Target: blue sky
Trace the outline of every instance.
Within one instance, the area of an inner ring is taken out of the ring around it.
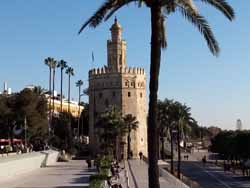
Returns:
[[[248,9],[250,1],[242,0],[228,0],[235,9],[236,19],[232,24],[228,21],[216,10],[199,3],[199,8],[203,15],[207,17],[220,44],[222,54],[217,58],[212,56],[209,51],[204,40],[194,27],[188,23],[177,13],[167,18],[168,49],[163,51],[162,56],[159,95],[162,99],[166,97],[175,99],[185,103],[192,108],[193,115],[202,126],[216,125],[228,129],[234,129],[238,118],[242,119],[243,127],[250,129],[250,30],[249,23],[250,13]],[[48,71],[42,60],[49,56],[66,60],[75,70],[74,82],[81,78],[87,87],[87,75],[91,65],[91,52],[94,51],[95,57],[94,67],[101,66],[106,63],[106,41],[110,36],[109,30],[114,18],[104,23],[94,30],[88,28],[78,37],[77,32],[81,25],[95,10],[104,0],[76,0],[72,1],[66,0],[27,0],[23,1],[17,0],[6,0],[0,2],[0,59],[2,66],[0,70],[0,85],[6,80],[13,91],[18,91],[28,84],[40,85],[46,89],[48,82]],[[127,42],[127,63],[131,66],[144,66],[149,74],[150,31],[150,18],[149,11],[145,8],[139,9],[132,4],[116,14],[123,27],[123,37]],[[77,89],[72,87],[73,97],[77,97]],[[59,72],[58,70],[57,79],[59,87]]]

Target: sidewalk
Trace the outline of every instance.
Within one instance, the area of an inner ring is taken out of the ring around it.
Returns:
[[[131,167],[132,173],[131,171],[132,176],[134,176],[136,182],[134,183],[137,185],[132,184],[131,188],[148,188],[148,166],[144,161],[136,160],[130,160],[129,162]],[[172,185],[163,178],[161,177],[159,178],[160,182],[160,186],[163,188],[176,188],[176,186],[174,185]],[[130,182],[134,180],[132,179],[131,179]]]
[[[58,163],[56,165],[45,168],[42,168],[31,173],[26,174],[19,177],[13,178],[3,183],[0,183],[0,188],[87,188],[89,185],[89,176],[95,173],[94,170],[88,170],[85,160],[72,160],[74,161]]]

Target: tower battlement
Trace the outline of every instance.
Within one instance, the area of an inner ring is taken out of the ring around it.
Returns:
[[[103,66],[105,67],[91,69],[89,72],[89,77],[96,76],[106,75],[112,73],[129,74],[145,75],[146,73],[145,74],[145,69],[140,67],[126,67],[122,68],[119,70],[115,70],[111,69],[106,66]]]

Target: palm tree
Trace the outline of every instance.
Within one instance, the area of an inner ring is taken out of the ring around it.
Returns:
[[[174,149],[173,134],[173,130],[176,126],[177,117],[176,114],[176,103],[172,100],[165,99],[164,101],[159,101],[158,104],[158,118],[160,133],[162,143],[161,144],[162,148],[161,149],[161,157],[164,158],[164,145],[165,139],[164,141],[164,137],[169,131],[170,147],[171,165],[171,173],[174,174],[174,167],[173,169],[174,163]]]
[[[130,157],[131,147],[131,132],[132,130],[136,130],[138,127],[139,122],[135,119],[137,118],[131,114],[128,114],[123,117],[124,125],[126,128],[128,133],[127,136],[127,158],[130,159],[131,155]]]
[[[187,127],[194,122],[194,120],[191,116],[190,110],[192,109],[188,107],[184,104],[184,105],[178,102],[175,102],[175,108],[176,112],[175,113],[176,117],[175,120],[177,131],[177,139],[178,157],[177,172],[178,172],[177,176],[180,180],[180,176],[181,158],[181,150],[180,146],[181,132],[184,128],[185,127]]]
[[[150,74],[150,79],[149,88],[150,92],[149,99],[148,124],[148,152],[149,166],[148,170],[149,182],[149,188],[160,188],[159,181],[158,156],[158,144],[157,146],[158,139],[157,116],[157,103],[158,83],[160,67],[161,53],[161,48],[166,48],[167,46],[165,31],[164,24],[165,26],[165,21],[173,12],[179,11],[183,16],[186,19],[194,25],[204,37],[212,54],[217,56],[219,53],[219,46],[209,25],[205,18],[200,15],[197,8],[192,0],[118,0],[106,0],[101,6],[82,26],[79,31],[80,34],[86,26],[97,27],[103,20],[107,20],[116,12],[121,8],[131,3],[136,4],[140,6],[144,4],[150,9],[151,17],[151,51]],[[201,2],[211,5],[220,11],[231,21],[234,17],[234,12],[231,6],[224,0],[198,0]]]
[[[53,59],[52,59],[51,63],[51,67],[53,72],[52,85],[53,90],[52,95],[52,120],[51,118],[52,122],[53,123],[54,123],[53,120],[55,108],[54,104],[55,96],[54,97],[55,89],[55,72],[57,65],[57,61]]]
[[[79,90],[78,93],[79,91],[78,96],[79,94],[78,98],[79,97],[78,106],[79,110],[78,108],[78,137],[80,137],[80,130],[79,132],[80,128],[80,109],[81,95],[81,86],[83,85],[83,81],[82,80],[78,80],[76,83],[76,88],[77,86]]]
[[[68,67],[66,70],[66,74],[68,74],[68,113],[70,113],[70,87],[71,81],[70,83],[71,77],[72,76],[74,76],[74,69],[72,67]]]
[[[61,85],[60,89],[61,87],[60,98],[60,110],[62,113],[62,106],[63,92],[63,70],[68,67],[67,64],[67,62],[63,60],[60,60],[57,65],[58,69],[59,67],[61,71]]]
[[[46,64],[49,68],[49,119],[48,123],[49,122],[48,129],[49,135],[50,133],[51,125],[50,127],[51,121],[51,77],[52,69],[51,65],[54,60],[52,59],[54,58],[49,57],[48,58],[44,60],[45,66]]]

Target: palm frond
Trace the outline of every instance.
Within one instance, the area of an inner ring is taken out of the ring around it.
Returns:
[[[220,11],[231,21],[235,18],[235,13],[233,9],[226,1],[227,0],[198,0],[200,1],[211,5]]]
[[[179,12],[180,11],[184,18],[185,18],[189,21],[195,26],[197,27],[199,31],[204,37],[210,50],[213,55],[218,56],[220,50],[219,47],[218,42],[217,42],[213,33],[206,19],[197,12],[196,13],[192,11],[192,8],[187,6],[185,7],[179,4],[178,5],[177,4]]]
[[[103,20],[107,20],[109,18],[119,9],[125,5],[129,4],[131,2],[135,2],[140,0],[106,0],[106,2],[102,4],[100,8],[96,11],[92,17],[91,17],[83,24],[78,33],[79,34],[89,25],[90,27],[94,27],[94,28],[98,26]]]
[[[121,2],[116,5],[111,9],[110,9],[108,14],[106,15],[104,21],[106,21],[116,12],[121,8],[126,5],[127,5],[132,2],[136,2],[138,1],[138,5],[139,4],[144,1],[142,0],[122,0]]]

